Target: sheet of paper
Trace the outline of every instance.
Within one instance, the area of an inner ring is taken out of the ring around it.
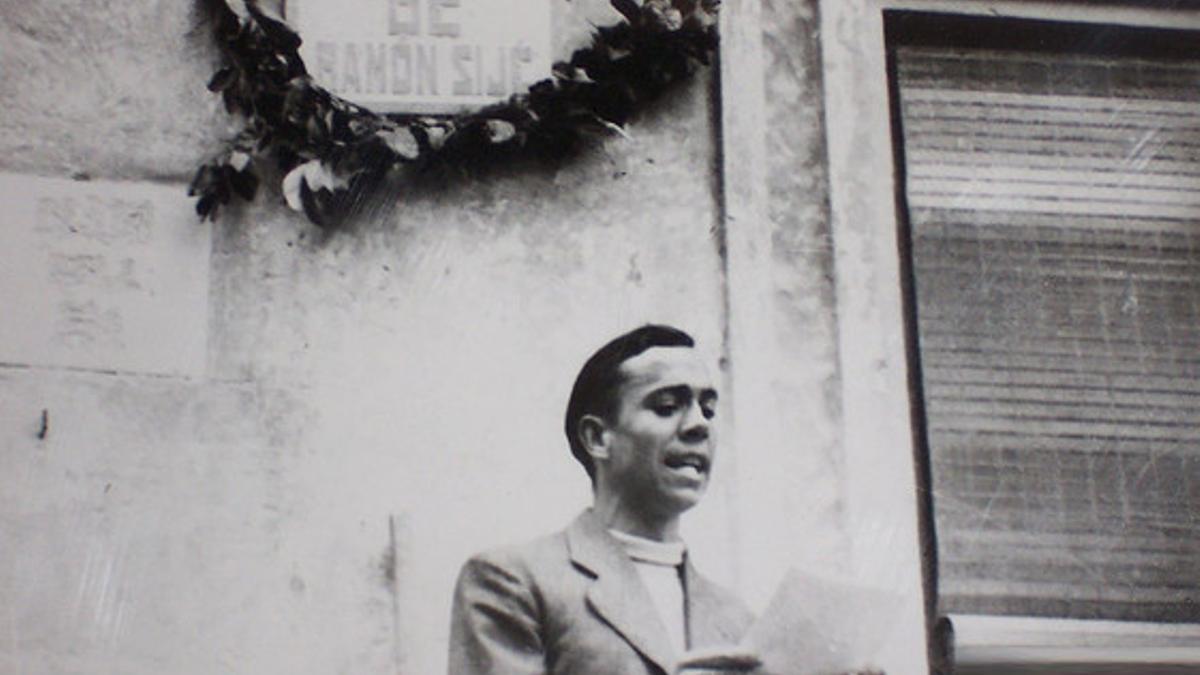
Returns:
[[[744,638],[742,647],[758,655],[762,661],[761,669],[754,672],[766,675],[822,675],[866,670],[872,667],[895,623],[900,620],[901,598],[893,592],[864,586],[841,580],[814,577],[792,570],[784,578],[768,606]]]

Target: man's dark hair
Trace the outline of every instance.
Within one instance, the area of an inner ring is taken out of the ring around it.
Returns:
[[[618,389],[622,382],[619,368],[622,363],[654,347],[694,347],[695,343],[692,337],[681,330],[669,326],[648,324],[620,336],[607,343],[591,356],[581,369],[575,381],[566,410],[564,429],[573,455],[585,468],[590,478],[594,481],[595,467],[579,436],[579,421],[586,415],[596,415],[609,420],[615,412]]]

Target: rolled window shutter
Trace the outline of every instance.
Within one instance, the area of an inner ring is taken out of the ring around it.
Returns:
[[[1200,62],[1150,57],[902,44],[894,52],[904,158],[918,339],[938,557],[939,609],[945,613],[999,614],[1200,623]]]

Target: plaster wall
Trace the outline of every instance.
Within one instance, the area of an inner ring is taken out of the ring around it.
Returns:
[[[7,673],[138,672],[443,672],[450,589],[459,566],[472,551],[558,529],[589,501],[589,487],[561,438],[561,414],[572,376],[591,350],[619,331],[653,319],[682,325],[720,356],[722,281],[709,79],[702,77],[632,125],[631,140],[611,138],[562,165],[524,167],[405,198],[364,215],[349,231],[328,237],[282,207],[279,195],[266,191],[253,206],[229,210],[216,225],[195,222],[186,199],[157,217],[154,227],[212,228],[210,260],[206,314],[208,363],[200,375],[58,368],[14,361],[2,367],[3,489],[0,670]],[[187,3],[112,3],[101,9],[70,3],[9,3],[3,5],[2,170],[19,174],[115,180],[113,191],[158,181],[182,193],[192,169],[233,128],[205,84],[215,59]],[[729,535],[721,484],[693,523],[697,556],[714,575],[730,580],[732,563],[718,553]],[[555,3],[553,20],[561,54],[580,44],[590,26],[618,18],[606,3]],[[169,325],[160,331],[128,336],[133,348],[172,339]],[[41,410],[48,411],[49,431],[39,439]]]
[[[830,216],[837,304],[837,352],[841,377],[842,451],[846,530],[849,534],[849,573],[863,584],[895,593],[888,610],[894,613],[890,633],[886,636],[882,660],[898,664],[901,672],[927,672],[925,603],[919,542],[917,476],[911,419],[898,232],[896,225],[894,173],[881,11],[869,0],[861,2],[822,2],[820,22],[827,129]]]
[[[723,33],[722,106],[726,147],[738,147],[739,161],[725,164],[728,241],[729,346],[733,373],[735,445],[738,449],[738,529],[743,593],[762,604],[790,572],[798,572],[810,585],[802,591],[811,621],[796,632],[813,631],[850,640],[842,666],[869,663],[890,673],[928,673],[917,517],[916,475],[910,437],[902,315],[898,311],[897,247],[888,220],[863,220],[860,213],[885,213],[894,205],[890,178],[873,183],[846,167],[842,153],[864,156],[858,140],[877,138],[875,127],[858,123],[882,121],[883,140],[864,154],[886,167],[889,157],[886,97],[876,107],[859,109],[853,97],[863,83],[886,77],[870,68],[883,42],[858,38],[859,25],[844,18],[856,9],[836,2],[766,2],[740,4],[725,17],[757,28],[731,27]],[[758,168],[752,180],[735,178],[746,164]],[[746,84],[746,72],[763,72],[762,81]],[[824,653],[840,651],[830,638]]]
[[[787,568],[828,577],[875,554],[852,529],[852,514],[910,508],[903,488],[878,499],[852,489],[847,461],[835,239],[830,222],[817,2],[726,2],[722,71],[710,71],[645,112],[629,129],[631,140],[608,137],[569,163],[514,168],[372,206],[346,231],[327,236],[284,207],[278,194],[265,189],[253,204],[228,209],[216,224],[198,224],[186,200],[157,214],[156,228],[211,228],[206,301],[187,309],[205,314],[206,359],[201,373],[51,366],[14,359],[0,369],[0,540],[0,673],[443,672],[451,586],[461,561],[476,550],[558,529],[590,500],[586,478],[568,454],[559,429],[571,378],[588,354],[613,334],[648,321],[679,324],[706,346],[723,382],[721,454],[711,494],[685,524],[698,566],[762,607]],[[114,182],[116,193],[154,184],[183,193],[194,167],[236,128],[204,86],[217,59],[189,3],[124,1],[93,8],[73,0],[28,3],[0,0],[0,172]],[[618,18],[603,0],[553,3],[556,54],[565,55],[584,40],[590,26]],[[893,673],[921,673],[923,642],[919,629],[904,636],[920,645],[892,651],[881,665]],[[160,329],[127,336],[129,350],[176,339],[165,315]],[[903,527],[882,538],[912,570],[915,542]],[[903,598],[920,598],[919,580],[900,572],[886,581]],[[6,267],[34,264],[0,252]],[[731,64],[752,63],[734,79]]]

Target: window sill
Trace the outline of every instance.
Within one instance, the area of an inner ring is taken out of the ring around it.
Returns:
[[[955,673],[974,675],[993,673],[1033,674],[1048,673],[1091,673],[1157,675],[1200,672],[1200,624],[1174,624],[969,615],[950,615],[954,638]]]

